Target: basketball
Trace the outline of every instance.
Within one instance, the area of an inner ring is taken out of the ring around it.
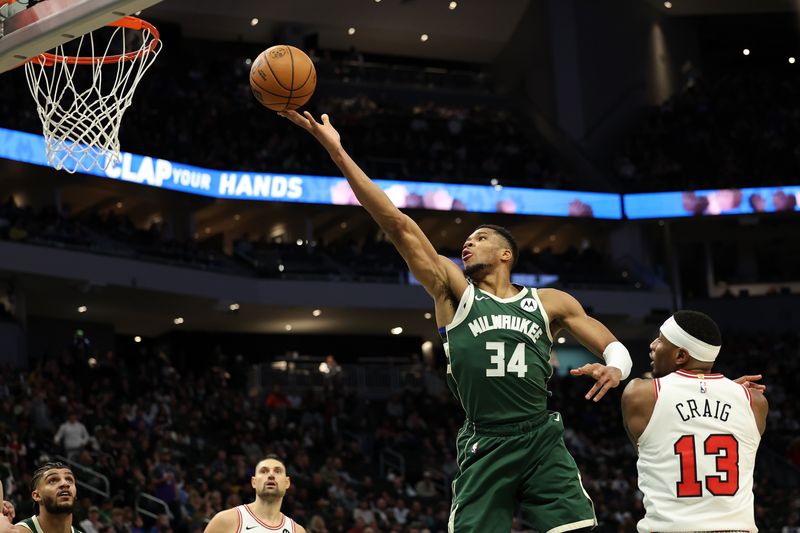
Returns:
[[[285,45],[276,45],[267,49],[260,54],[252,64],[250,74],[250,83],[253,94],[262,105],[274,111],[293,110],[306,103],[314,92],[316,85],[316,72],[312,61],[305,53],[296,47]]]

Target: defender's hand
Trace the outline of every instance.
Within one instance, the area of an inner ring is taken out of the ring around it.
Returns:
[[[766,385],[754,382],[762,379],[761,373],[756,375],[745,375],[733,380],[734,382],[745,386],[750,389],[756,390],[763,393],[766,389]]]
[[[607,392],[610,388],[617,387],[621,380],[622,375],[621,370],[615,367],[609,367],[600,363],[593,363],[591,364],[586,364],[581,367],[570,370],[570,374],[574,376],[587,375],[592,377],[596,382],[593,387],[589,390],[585,397],[587,400],[592,399],[596,402],[600,400]]]
[[[288,119],[299,126],[303,128],[314,136],[328,151],[332,151],[341,147],[341,140],[340,135],[334,127],[332,126],[328,115],[324,113],[321,117],[321,123],[316,121],[309,111],[304,111],[302,116],[294,110],[278,112],[278,115]]]

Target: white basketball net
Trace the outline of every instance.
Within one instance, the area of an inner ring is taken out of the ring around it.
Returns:
[[[148,29],[134,30],[123,27],[107,28],[112,33],[106,45],[94,42],[106,39],[99,32],[86,34],[68,44],[69,53],[61,45],[54,50],[55,60],[48,65],[43,54],[24,65],[28,85],[37,105],[37,111],[42,123],[46,146],[46,158],[52,167],[72,173],[83,170],[106,169],[109,165],[120,161],[119,129],[124,112],[131,105],[133,94],[141,78],[154,61],[162,47],[160,39]],[[64,57],[68,54],[73,57],[92,58],[90,64],[73,64]],[[104,64],[103,60],[114,55],[123,55],[124,60]]]

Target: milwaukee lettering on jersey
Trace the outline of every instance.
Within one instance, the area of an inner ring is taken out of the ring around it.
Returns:
[[[481,316],[468,323],[468,325],[474,337],[479,335],[488,331],[503,329],[518,331],[527,335],[535,342],[539,339],[543,332],[542,328],[536,323],[528,319],[519,316],[505,315],[492,315],[488,316]]]

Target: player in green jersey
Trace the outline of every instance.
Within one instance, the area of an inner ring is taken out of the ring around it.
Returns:
[[[289,111],[278,113],[311,133],[321,143],[346,178],[357,199],[388,236],[413,273],[434,300],[436,319],[443,335],[448,361],[448,384],[466,412],[466,420],[457,439],[459,471],[454,481],[449,531],[460,533],[508,533],[516,505],[541,533],[589,530],[597,524],[591,501],[581,484],[577,466],[564,445],[561,414],[547,411],[547,381],[552,374],[548,355],[554,335],[564,328],[607,364],[587,364],[573,372],[592,376],[596,381],[585,397],[597,401],[629,375],[631,364],[629,353],[601,323],[588,316],[575,298],[560,290],[523,288],[512,284],[510,274],[518,255],[517,245],[505,227],[487,225],[477,228],[464,242],[462,254],[464,272],[452,260],[438,254],[417,224],[393,205],[388,197],[358,166],[342,147],[340,136],[325,114],[318,123],[311,114]]]
[[[34,472],[31,482],[32,498],[38,506],[38,514],[22,521],[17,524],[17,529],[31,533],[81,533],[72,525],[73,519],[73,511],[76,500],[76,481],[73,473],[68,466],[59,462],[48,462],[41,466]]]

